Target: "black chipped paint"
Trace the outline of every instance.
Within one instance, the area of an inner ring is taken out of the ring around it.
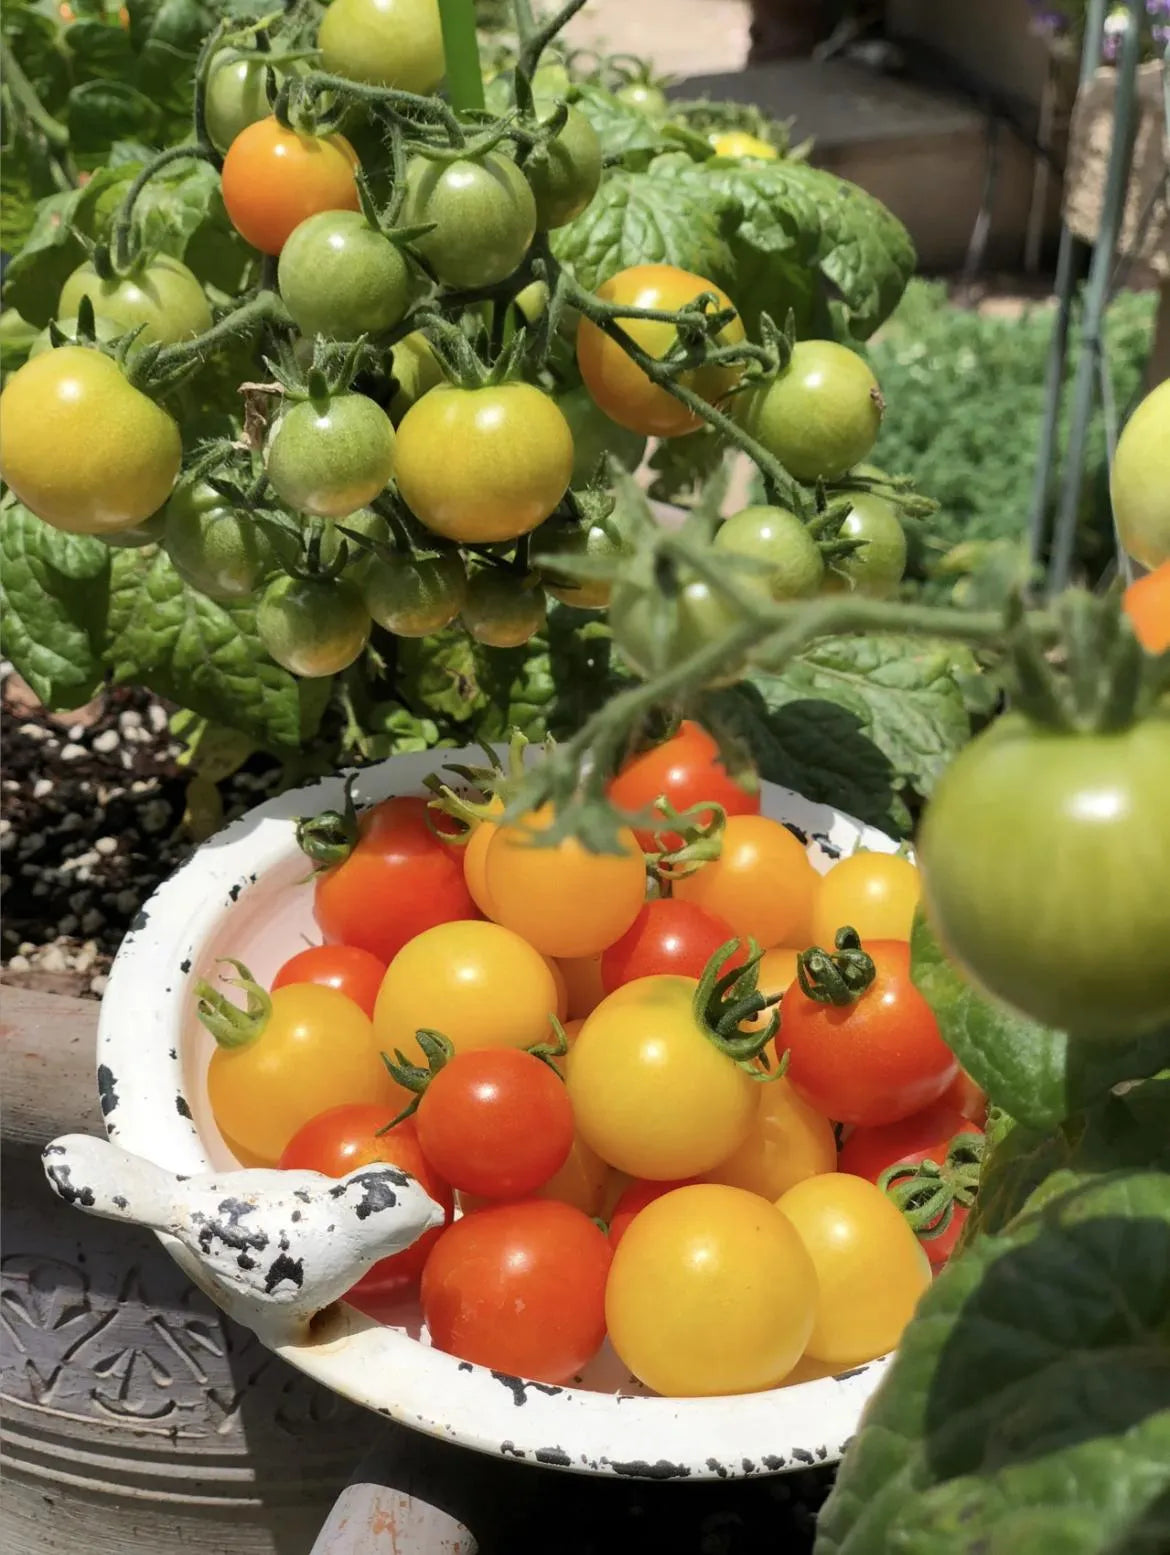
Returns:
[[[72,1169],[69,1164],[48,1163],[46,1167],[46,1174],[58,1195],[65,1203],[91,1209],[95,1204],[95,1196],[92,1188],[87,1185],[76,1186],[71,1182]]]
[[[197,1241],[203,1253],[210,1253],[213,1242],[218,1241],[231,1250],[238,1252],[250,1250],[261,1253],[269,1244],[268,1234],[260,1228],[250,1231],[241,1224],[245,1216],[255,1212],[256,1206],[248,1201],[230,1197],[220,1201],[217,1218],[192,1214],[192,1221],[200,1224]]]
[[[563,1387],[526,1380],[511,1374],[493,1370],[491,1374],[494,1379],[511,1392],[516,1406],[523,1406],[527,1401],[526,1390],[530,1388],[551,1397],[558,1396],[564,1391]]]
[[[114,1195],[112,1201],[118,1209],[124,1210],[128,1208],[129,1200],[122,1195]]]
[[[228,895],[230,900],[233,904],[237,902],[241,893],[244,888],[244,882],[236,882],[229,890]]]
[[[302,1212],[299,1210],[293,1210],[290,1217],[292,1223],[299,1223],[302,1219]]]
[[[517,1448],[510,1439],[501,1443],[500,1450],[501,1455],[512,1457],[518,1459],[524,1459],[526,1455],[525,1451]]]
[[[728,1471],[725,1465],[721,1463],[713,1457],[709,1457],[706,1461],[706,1467],[721,1479],[728,1478]]]
[[[369,1174],[356,1177],[353,1181],[363,1189],[363,1198],[354,1210],[358,1220],[364,1220],[373,1214],[396,1208],[398,1200],[393,1188],[405,1189],[411,1184],[407,1174],[386,1167],[379,1167]]]
[[[189,1106],[185,1098],[181,1093],[177,1093],[175,1102],[176,1110],[180,1117],[192,1121],[192,1114]]]
[[[836,859],[841,857],[841,849],[832,841],[827,833],[813,832],[812,839],[829,858]]]
[[[192,967],[192,961],[190,957],[185,957],[180,963],[180,970],[184,975],[188,975],[191,971]]]
[[[145,928],[149,921],[149,914],[144,906],[139,909],[131,921],[127,933],[127,937],[136,934]]]
[[[339,1184],[329,1190],[329,1198],[334,1199],[343,1198],[347,1191],[347,1184]]]
[[[840,1382],[865,1373],[869,1368],[867,1363],[833,1375],[832,1380]]]
[[[308,1190],[302,1189],[294,1189],[293,1196],[303,1203],[308,1204],[312,1202],[312,1197]]]
[[[97,1071],[97,1081],[100,1104],[103,1117],[108,1118],[118,1105],[119,1101],[116,1087],[117,1083],[112,1069],[107,1064],[100,1064]]]
[[[692,1470],[686,1465],[672,1463],[666,1460],[658,1460],[653,1463],[643,1460],[634,1460],[621,1462],[610,1460],[609,1465],[615,1475],[659,1481],[689,1478]]]
[[[803,846],[807,847],[809,843],[809,834],[789,820],[783,823],[785,827]]]
[[[761,1461],[765,1469],[773,1473],[782,1470],[785,1466],[786,1462],[785,1458],[779,1455],[762,1455]]]
[[[536,1449],[533,1455],[537,1462],[551,1466],[566,1468],[571,1467],[572,1459],[563,1449],[557,1447]]]
[[[236,1260],[239,1268],[246,1272],[255,1268],[257,1261],[249,1254],[245,1252],[241,1252]]]
[[[756,1472],[756,1465],[755,1461],[745,1457],[741,1461],[742,1472],[746,1475],[750,1475]]]
[[[822,1461],[826,1460],[828,1456],[828,1450],[823,1446],[818,1446],[815,1450],[815,1456]]]
[[[814,1464],[815,1460],[813,1454],[802,1448],[796,1448],[792,1450],[792,1455],[795,1460],[810,1465]]]
[[[177,1049],[172,1047],[168,1051],[169,1058],[173,1061],[177,1061],[178,1056],[177,1053]]]
[[[471,1373],[474,1369],[473,1364],[462,1360],[458,1365],[458,1370],[464,1372]]]
[[[304,1278],[303,1259],[292,1259],[285,1253],[281,1253],[273,1261],[266,1274],[264,1287],[266,1294],[272,1294],[278,1285],[286,1281],[298,1288],[302,1287]]]

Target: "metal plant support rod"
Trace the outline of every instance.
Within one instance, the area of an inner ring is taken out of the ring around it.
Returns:
[[[1083,302],[1081,350],[1077,368],[1062,491],[1047,579],[1050,594],[1065,588],[1070,580],[1080,496],[1084,479],[1083,465],[1086,441],[1093,409],[1097,363],[1103,348],[1102,325],[1109,295],[1109,284],[1128,186],[1136,118],[1137,74],[1145,13],[1144,0],[1128,0],[1129,20],[1118,65],[1112,140],[1100,223]]]
[[[1044,417],[1041,428],[1029,523],[1029,565],[1033,570],[1039,565],[1045,548],[1047,510],[1071,320],[1076,241],[1066,222],[1062,219],[1055,280],[1057,306],[1046,376]],[[1107,0],[1091,0],[1086,17],[1078,81],[1080,90],[1091,80],[1101,62]]]

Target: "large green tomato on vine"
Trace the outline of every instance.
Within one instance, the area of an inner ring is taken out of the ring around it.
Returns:
[[[142,327],[138,342],[169,344],[193,338],[210,328],[212,321],[210,305],[198,279],[187,266],[170,255],[160,254],[147,263],[137,265],[125,275],[101,278],[91,262],[85,262],[70,275],[62,288],[56,310],[59,316],[77,316],[83,297],[89,296],[95,314],[120,325],[126,332]]]
[[[401,217],[404,224],[434,223],[434,229],[418,239],[416,245],[441,282],[452,288],[474,288],[496,284],[511,275],[525,258],[537,230],[537,208],[531,186],[516,163],[496,151],[477,157],[444,162],[417,156],[407,166],[407,198]]]
[[[431,94],[443,77],[445,67],[442,31],[438,0],[331,0],[317,33],[323,69],[358,82],[386,86],[421,95]]]
[[[1118,535],[1126,551],[1144,566],[1153,569],[1170,559],[1170,380],[1157,386],[1137,407],[1123,431],[1118,444],[1111,477],[1111,494]]]
[[[263,528],[250,513],[235,511],[211,485],[201,482],[179,486],[166,505],[163,543],[175,568],[189,585],[215,600],[226,601],[250,597],[277,564],[277,550]]]
[[[600,138],[590,122],[580,110],[570,107],[563,128],[544,147],[532,153],[524,169],[536,201],[538,226],[543,229],[553,229],[565,225],[585,210],[596,192],[601,178],[603,153]],[[553,105],[546,101],[536,104],[543,117],[547,116]]]
[[[248,126],[268,116],[271,112],[267,86],[268,73],[271,68],[263,54],[256,53],[236,58],[226,51],[224,57],[213,61],[208,75],[204,108],[208,136],[212,144],[221,155],[225,154],[235,138]]]
[[[105,535],[143,524],[166,502],[179,470],[182,450],[179,429],[169,415],[127,381],[117,363],[96,349],[65,345],[29,361],[9,378],[0,397],[0,474],[28,510],[56,528],[72,533]]]
[[[270,441],[267,456],[267,473],[274,490],[289,507],[323,517],[341,518],[370,503],[385,487],[394,471],[395,433],[389,418],[371,398],[355,393],[338,393],[319,403],[306,399],[292,406],[279,421]]]
[[[734,413],[741,426],[784,466],[793,477],[802,482],[838,480],[869,454],[877,438],[884,406],[878,385],[865,361],[856,353],[832,341],[806,340],[795,343],[789,365],[777,376],[745,391],[734,401]]]
[[[895,506],[887,499],[874,493],[862,492],[854,496],[852,508],[841,524],[839,539],[861,542],[855,551],[832,558],[824,581],[828,592],[850,591],[878,598],[887,597],[895,592],[905,572],[907,560],[907,540]]]
[[[468,587],[465,567],[460,553],[455,550],[436,554],[400,554],[371,560],[363,572],[361,580],[364,600],[370,614],[377,623],[398,636],[416,638],[431,635],[451,623],[464,605]]]
[[[714,544],[717,549],[754,559],[769,567],[768,582],[773,598],[778,601],[810,597],[817,593],[825,577],[825,567],[820,550],[805,524],[788,509],[760,505],[748,507],[727,518],[715,533]]]
[[[1021,714],[1008,714],[974,740],[945,771],[926,810],[917,842],[924,906],[943,946],[983,989],[1041,1023],[1070,1033],[1123,1038],[1170,1020],[1170,807],[1165,799],[1170,767],[1170,719],[1156,716],[1113,733],[1063,732],[1040,727]]]
[[[278,281],[281,296],[301,333],[348,341],[366,333],[375,335],[390,329],[403,318],[410,303],[412,288],[408,264],[399,248],[357,211],[322,211],[297,225],[280,251]]]
[[[294,674],[308,679],[339,673],[355,661],[367,643],[371,621],[356,584],[343,579],[299,578],[285,574],[270,582],[259,604],[256,619],[257,631],[264,648],[277,663]]]

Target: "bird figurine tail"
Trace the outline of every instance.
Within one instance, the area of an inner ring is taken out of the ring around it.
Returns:
[[[99,1217],[142,1225],[154,1229],[165,1229],[170,1221],[175,1177],[161,1168],[101,1138],[72,1133],[56,1139],[43,1150],[42,1159],[48,1183],[62,1201]]]

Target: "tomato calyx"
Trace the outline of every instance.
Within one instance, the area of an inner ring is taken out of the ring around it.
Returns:
[[[754,1078],[762,1081],[780,1078],[787,1065],[783,1060],[776,1070],[771,1070],[765,1049],[780,1029],[779,996],[766,996],[757,989],[758,969],[765,951],[752,940],[748,941],[749,959],[743,964],[724,971],[729,961],[740,949],[741,941],[736,937],[720,947],[709,960],[695,990],[693,1006],[694,1018],[709,1040],[725,1055]],[[767,1009],[772,1010],[764,1029],[745,1033],[740,1028],[743,1023]]]
[[[797,976],[801,990],[808,998],[820,1003],[843,1007],[854,1003],[872,986],[876,973],[875,963],[862,947],[860,937],[854,929],[847,926],[839,929],[835,937],[835,949],[832,953],[816,945],[802,953],[797,962]]]
[[[652,866],[662,880],[671,881],[686,878],[706,863],[721,857],[727,813],[721,805],[708,800],[678,811],[664,795],[659,795],[647,815],[634,816],[628,823],[635,829],[680,837],[679,845],[669,850],[648,855]]]
[[[985,1135],[975,1131],[962,1131],[952,1139],[943,1164],[929,1158],[918,1163],[896,1162],[882,1173],[877,1184],[898,1208],[921,1241],[931,1241],[949,1231],[957,1210],[967,1212],[976,1200],[985,1147]]]
[[[524,752],[531,742],[521,730],[514,728],[510,734],[505,763],[488,743],[480,741],[488,762],[483,767],[458,763],[447,763],[442,770],[456,775],[485,797],[479,801],[457,792],[436,773],[428,774],[422,783],[434,796],[427,804],[436,819],[434,828],[444,841],[459,845],[466,844],[477,825],[486,820],[499,821],[501,814],[501,805],[521,784],[525,776]],[[451,834],[436,825],[439,816],[447,816],[462,824],[463,831]],[[551,755],[557,742],[548,734],[541,745],[546,758]]]
[[[425,1067],[412,1062],[401,1050],[396,1048],[392,1060],[384,1051],[380,1056],[391,1078],[399,1085],[412,1093],[412,1098],[405,1108],[381,1129],[377,1131],[378,1135],[384,1134],[415,1113],[430,1083],[455,1055],[455,1045],[443,1033],[433,1029],[422,1028],[415,1031],[415,1037],[427,1061]]]
[[[225,979],[228,985],[243,990],[246,996],[246,1005],[243,1009],[205,979],[200,979],[195,986],[198,1019],[214,1038],[219,1048],[231,1050],[246,1047],[261,1035],[272,1014],[272,1000],[269,994],[253,977],[246,965],[235,958],[224,957],[217,963],[234,966],[238,977]]]
[[[350,856],[359,838],[358,814],[353,798],[353,787],[357,780],[358,773],[350,773],[345,779],[343,808],[339,810],[325,810],[312,817],[299,817],[295,824],[295,836],[298,847],[315,864],[317,870],[327,869],[342,863]]]

